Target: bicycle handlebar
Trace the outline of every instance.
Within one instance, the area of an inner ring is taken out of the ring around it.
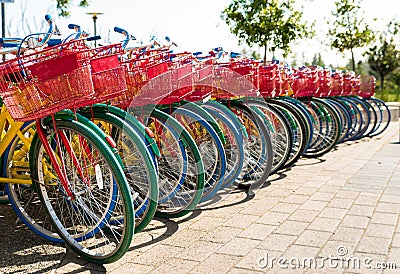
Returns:
[[[125,36],[125,38],[122,43],[122,48],[126,48],[126,47],[130,40],[136,40],[136,36],[135,38],[134,36],[129,34],[129,32],[124,29],[123,29],[119,27],[114,27],[114,31],[121,34]]]

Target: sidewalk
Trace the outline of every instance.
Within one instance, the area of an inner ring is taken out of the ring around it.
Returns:
[[[400,203],[400,146],[398,137],[399,123],[393,123],[383,135],[377,137],[339,145],[335,150],[318,159],[302,159],[293,167],[270,177],[270,185],[257,191],[254,196],[248,196],[243,192],[237,191],[228,195],[221,194],[216,203],[206,206],[181,219],[167,220],[154,220],[146,231],[136,234],[130,250],[121,260],[113,264],[101,266],[86,263],[71,252],[61,255],[60,263],[44,267],[42,272],[63,273],[210,273],[256,273],[260,272],[329,273],[353,272],[358,273],[383,273],[383,270],[369,269],[362,265],[366,260],[372,268],[379,263],[396,262],[400,270],[400,227],[399,223]],[[341,267],[339,259],[350,259],[361,262],[361,268]],[[298,269],[291,270],[287,260],[293,258],[291,262],[300,264]],[[280,267],[277,260],[271,263],[272,257],[282,259]],[[309,263],[324,263],[323,269]],[[395,270],[385,270],[385,273],[395,273]],[[308,270],[303,265],[311,266]],[[286,259],[286,265],[282,260]]]

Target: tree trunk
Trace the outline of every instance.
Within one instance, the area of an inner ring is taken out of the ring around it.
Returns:
[[[355,62],[353,48],[351,48],[350,51],[351,51],[352,65],[352,69],[355,73]]]
[[[380,87],[379,87],[381,94],[383,93],[384,81],[385,76],[382,72],[380,75]]]
[[[266,58],[267,50],[267,46],[265,43],[264,48],[264,55],[263,62],[265,66],[266,64]]]

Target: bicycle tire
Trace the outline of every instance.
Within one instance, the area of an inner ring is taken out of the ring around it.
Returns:
[[[43,177],[42,169],[46,156],[42,141],[35,135],[30,149],[31,169],[33,185],[38,191],[39,197],[56,230],[68,246],[84,259],[99,264],[113,263],[123,256],[129,248],[134,231],[134,217],[132,199],[120,162],[106,143],[86,125],[74,120],[55,120],[55,126],[52,120],[44,121],[47,131],[47,137],[52,146],[60,147],[56,140],[50,138],[55,132],[68,133],[69,141],[85,140],[84,152],[88,151],[90,157],[97,156],[96,161],[90,161],[96,165],[104,164],[106,170],[100,169],[101,175],[95,176],[96,181],[91,180],[90,188],[75,176],[73,181],[69,180],[75,199],[68,200],[62,192],[63,187],[59,186],[59,181],[46,183]],[[87,198],[95,200],[95,195],[100,197],[102,193],[111,189],[110,195],[105,195],[104,201],[98,198],[95,208],[91,206],[93,201],[84,199]],[[110,219],[119,218],[121,213],[124,221],[119,226],[110,224]],[[76,239],[85,225],[89,227],[83,230],[91,232],[84,235],[78,240]],[[76,213],[77,222],[71,220]],[[94,165],[91,171],[95,173],[97,169]],[[69,210],[64,217],[64,209]],[[67,156],[63,164],[70,159]],[[61,206],[56,205],[59,200]],[[102,242],[97,238],[101,238],[105,242]],[[79,186],[82,190],[77,192]],[[97,153],[92,155],[92,150]],[[105,208],[100,208],[103,203]],[[61,154],[58,159],[62,159]],[[54,165],[50,161],[48,164]],[[91,219],[94,224],[90,223]],[[81,159],[86,161],[89,159]],[[109,181],[105,181],[108,177]],[[79,224],[77,228],[75,224]]]
[[[102,111],[94,111],[90,113],[80,111],[79,113],[93,120],[96,125],[105,132],[112,136],[116,143],[118,151],[123,163],[125,176],[131,189],[131,193],[134,198],[133,202],[135,215],[135,233],[139,232],[147,226],[153,218],[155,214],[158,201],[158,180],[152,156],[144,143],[142,138],[138,136],[129,124],[116,115]],[[100,123],[105,121],[107,125]]]

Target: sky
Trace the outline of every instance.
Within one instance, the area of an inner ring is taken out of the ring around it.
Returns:
[[[21,36],[30,32],[42,31],[47,29],[43,18],[46,13],[50,13],[54,17],[59,28],[65,37],[72,32],[66,28],[69,23],[80,24],[85,31],[93,34],[93,19],[87,12],[103,12],[97,18],[97,34],[101,34],[104,42],[118,42],[122,37],[112,31],[115,26],[126,29],[140,41],[147,42],[153,34],[161,39],[167,35],[179,46],[178,50],[207,52],[214,47],[222,46],[226,51],[240,52],[247,45],[239,45],[238,39],[230,32],[228,27],[220,17],[221,12],[232,0],[147,0],[143,1],[131,0],[89,0],[91,4],[88,8],[77,7],[79,0],[72,0],[70,18],[58,18],[55,6],[56,0],[14,0],[14,3],[6,3],[6,27],[11,36]],[[286,59],[290,62],[295,57],[298,63],[310,62],[315,53],[321,53],[323,60],[328,64],[335,66],[344,66],[351,55],[344,56],[329,47],[329,42],[326,37],[328,27],[327,22],[334,7],[334,0],[296,0],[296,5],[303,10],[303,18],[309,21],[316,20],[316,27],[317,37],[299,42],[293,46],[293,53]],[[374,30],[382,30],[392,17],[400,19],[400,8],[397,0],[362,0],[364,17]],[[362,49],[356,51],[356,58],[361,58]],[[263,52],[258,47],[251,48],[256,51]],[[269,55],[266,59],[271,59],[273,55]],[[284,58],[278,55],[278,59]]]

